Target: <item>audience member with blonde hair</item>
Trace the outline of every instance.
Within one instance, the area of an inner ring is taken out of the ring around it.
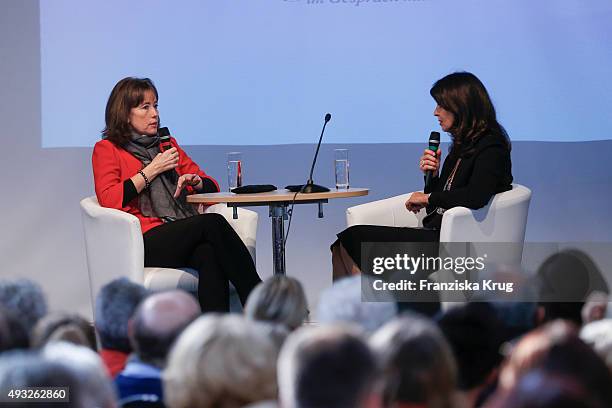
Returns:
[[[247,317],[254,320],[267,321],[279,324],[283,324],[291,330],[294,330],[303,324],[308,315],[308,306],[306,297],[301,283],[296,279],[282,275],[275,275],[258,284],[248,297],[244,312]]]
[[[62,313],[56,313],[44,317],[37,323],[32,332],[31,343],[32,347],[39,348],[50,342],[61,341],[66,341],[78,345],[87,347],[95,351],[97,350],[95,332],[93,327],[90,323],[80,316],[72,314]]]
[[[226,315],[208,314],[197,319],[181,334],[170,353],[167,366],[163,373],[163,387],[166,405],[170,408],[236,408],[256,402],[276,399],[278,389],[276,379],[276,363],[281,343],[281,338],[287,332],[270,324],[252,321],[238,315]]]

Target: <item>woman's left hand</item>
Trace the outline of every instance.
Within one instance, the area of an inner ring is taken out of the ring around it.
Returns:
[[[197,189],[202,186],[202,180],[200,176],[196,174],[184,174],[179,177],[176,190],[174,194],[174,198],[178,197],[183,189],[187,186],[191,186]]]
[[[429,204],[428,200],[429,198],[429,194],[425,194],[421,192],[414,192],[406,202],[405,205],[408,210],[416,214],[423,208]]]

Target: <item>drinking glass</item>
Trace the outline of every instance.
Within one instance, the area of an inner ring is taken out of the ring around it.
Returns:
[[[242,152],[228,152],[227,157],[228,186],[230,191],[235,188],[242,186]]]
[[[334,159],[335,175],[336,189],[349,189],[349,162],[348,149],[334,149]]]

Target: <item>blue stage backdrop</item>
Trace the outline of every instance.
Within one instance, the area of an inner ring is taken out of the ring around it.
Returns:
[[[185,145],[258,145],[308,143],[315,141],[324,114],[329,111],[335,116],[325,140],[330,143],[390,143],[421,142],[438,124],[432,116],[434,104],[427,91],[437,78],[456,70],[474,71],[490,90],[502,121],[514,140],[567,141],[611,139],[612,117],[604,107],[612,106],[612,82],[607,79],[612,71],[612,2],[608,0],[278,0],[146,0],[87,2],[76,0],[40,0],[42,103],[42,147],[92,146],[100,137],[105,102],[112,87],[123,76],[151,77],[160,89],[162,120]]]

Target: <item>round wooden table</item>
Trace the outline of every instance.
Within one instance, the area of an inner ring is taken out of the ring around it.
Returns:
[[[367,195],[369,190],[365,188],[348,188],[350,189],[332,190],[327,192],[313,193],[308,194],[291,192],[285,189],[276,190],[271,192],[248,194],[237,194],[229,192],[194,194],[187,197],[187,202],[195,204],[206,204],[225,203],[230,207],[234,207],[233,217],[238,219],[237,207],[260,206],[265,205],[269,207],[269,212],[272,223],[273,256],[274,274],[284,274],[286,270],[285,266],[284,229],[284,220],[288,218],[288,207],[294,204],[303,204],[316,203],[319,207],[319,218],[323,217],[322,203],[327,203],[329,199],[345,198],[363,196]]]

